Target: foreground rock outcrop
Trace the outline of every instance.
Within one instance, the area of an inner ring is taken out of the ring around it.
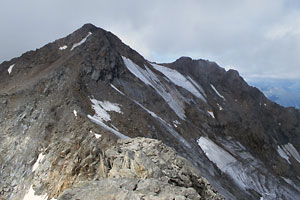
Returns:
[[[177,155],[175,151],[158,140],[143,138],[136,138],[134,139],[119,140],[118,144],[106,150],[101,162],[106,172],[106,178],[99,180],[81,182],[73,188],[67,189],[60,195],[59,200],[84,199],[144,199],[176,199],[180,200],[187,199],[193,200],[200,199],[225,199],[213,189],[206,179],[200,176],[198,171],[185,159]]]

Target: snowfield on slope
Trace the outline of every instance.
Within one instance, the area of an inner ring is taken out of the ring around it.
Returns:
[[[90,99],[93,104],[92,107],[95,111],[95,115],[100,119],[103,121],[110,121],[111,119],[111,117],[108,112],[112,112],[113,111],[122,114],[120,107],[120,105],[115,103],[112,103],[108,101],[99,101],[95,99]]]
[[[94,109],[95,113],[95,115],[93,116],[89,115],[87,116],[90,120],[99,125],[105,129],[113,133],[118,137],[122,139],[125,139],[129,138],[129,137],[121,133],[117,130],[105,124],[103,121],[109,121],[112,119],[111,118],[108,112],[116,112],[122,114],[119,104],[108,102],[110,101],[99,101],[95,99],[90,99],[92,103],[92,108]],[[95,135],[97,139],[98,136]]]
[[[294,194],[292,190],[282,184],[280,178],[274,176],[267,171],[262,162],[257,159],[247,152],[246,148],[239,143],[234,141],[230,139],[226,140],[222,139],[218,139],[221,144],[222,142],[223,148],[208,138],[206,137],[200,137],[197,141],[200,147],[203,151],[209,160],[215,164],[222,172],[230,176],[235,183],[243,190],[247,193],[247,190],[252,189],[262,195],[262,199],[275,199],[281,197],[284,193],[284,196],[292,198]],[[289,183],[288,184],[298,191],[299,188]]]

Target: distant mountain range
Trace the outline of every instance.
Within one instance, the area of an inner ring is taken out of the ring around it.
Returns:
[[[271,100],[283,106],[288,107],[294,107],[298,109],[300,109],[300,80],[287,80],[279,79],[281,80],[275,79],[267,79],[263,80],[259,79],[257,80],[253,80],[249,81],[249,84],[258,88]]]

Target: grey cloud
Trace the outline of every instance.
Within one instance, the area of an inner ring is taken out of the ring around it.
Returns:
[[[297,57],[300,52],[300,5],[297,0],[230,0],[226,1],[216,0],[209,1],[205,0],[192,0],[184,1],[176,0],[154,1],[136,0],[112,1],[92,0],[83,1],[75,0],[58,1],[60,0],[44,1],[33,0],[21,1],[12,0],[2,3],[0,10],[1,33],[0,44],[0,62],[19,55],[27,50],[34,49],[58,38],[66,35],[88,22],[111,31],[117,35],[125,42],[145,56],[149,60],[159,62],[170,62],[182,55],[213,60],[223,67],[232,67],[240,71],[242,75],[248,78],[259,77],[294,78],[300,78],[300,62]]]

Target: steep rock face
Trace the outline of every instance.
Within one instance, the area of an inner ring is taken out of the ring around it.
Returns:
[[[196,169],[223,195],[229,199],[272,199],[276,198],[291,199],[300,198],[300,156],[298,152],[300,148],[299,133],[300,115],[298,110],[292,108],[286,109],[270,101],[258,89],[248,86],[235,70],[225,71],[215,63],[203,60],[194,60],[184,57],[172,63],[159,65],[146,60],[111,33],[87,24],[68,36],[53,42],[35,51],[31,51],[0,65],[0,110],[0,195],[6,199],[21,199],[33,193],[46,199],[57,197],[66,191],[74,196],[77,190],[82,191],[84,187],[91,188],[105,184],[112,184],[119,180],[125,183],[141,181],[142,185],[154,181],[161,185],[162,194],[177,187],[190,187],[202,198],[201,181],[198,176],[186,177],[186,171],[180,171],[181,167],[170,170],[158,170],[158,168],[168,169],[161,160],[153,161],[152,156],[139,147],[127,148],[125,143],[116,144],[118,138],[131,138],[140,137],[155,138],[172,147],[183,157],[189,160]],[[140,166],[140,154],[145,155],[143,166],[148,167],[147,162],[154,163],[148,171],[133,170],[129,166]],[[138,193],[127,187],[126,191],[133,195],[154,195],[149,191]],[[183,166],[175,160],[169,157],[171,165]],[[154,151],[157,156],[165,156],[159,151]],[[117,190],[121,194],[125,191]],[[80,182],[84,183],[76,187]],[[160,145],[154,147],[159,149]]]

